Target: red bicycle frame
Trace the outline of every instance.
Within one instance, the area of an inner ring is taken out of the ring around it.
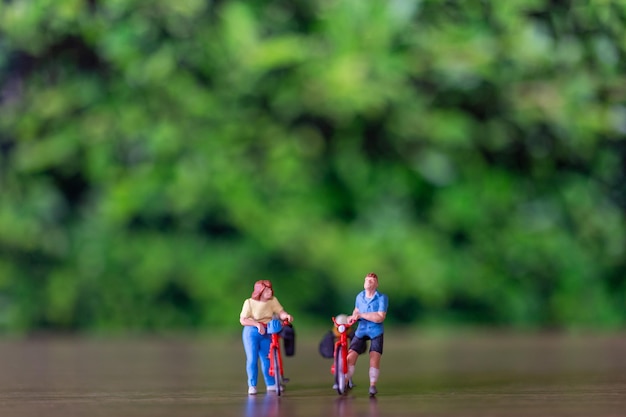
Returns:
[[[339,394],[342,395],[346,392],[349,384],[348,375],[348,363],[347,358],[349,346],[348,345],[348,335],[349,329],[355,321],[348,321],[348,323],[337,323],[336,319],[334,316],[332,320],[339,334],[339,338],[334,346],[333,364],[331,367],[331,371],[335,376],[335,385]]]
[[[284,383],[287,381],[284,377],[283,363],[280,345],[280,329],[284,326],[289,324],[289,320],[275,320],[280,323],[280,326],[274,326],[268,325],[268,332],[270,332],[271,340],[269,351],[269,355],[270,365],[269,374],[275,378],[277,393],[279,396],[284,390]]]

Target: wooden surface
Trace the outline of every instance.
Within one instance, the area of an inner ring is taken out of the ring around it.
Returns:
[[[120,416],[182,417],[193,416],[324,416],[362,417],[367,416],[574,416],[605,417],[626,415],[626,337],[622,335],[595,336],[523,335],[498,334],[439,336],[401,333],[387,330],[378,399],[370,400],[367,394],[367,357],[361,356],[355,376],[356,388],[342,399],[331,388],[330,361],[317,354],[317,338],[298,338],[295,357],[285,358],[286,373],[291,380],[283,397],[265,393],[262,382],[257,396],[247,396],[243,349],[238,335],[219,340],[186,338],[115,339],[45,338],[22,340],[0,340],[0,415],[5,416]]]

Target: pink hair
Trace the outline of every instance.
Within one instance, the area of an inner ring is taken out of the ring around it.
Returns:
[[[253,291],[251,297],[252,299],[256,300],[260,300],[261,295],[266,288],[270,288],[273,291],[271,282],[268,280],[260,280],[256,282],[255,282]]]

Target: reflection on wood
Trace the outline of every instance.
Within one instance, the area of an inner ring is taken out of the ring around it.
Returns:
[[[388,332],[379,383],[379,397],[373,401],[368,398],[367,361],[359,362],[354,378],[356,387],[342,398],[333,390],[329,361],[317,353],[317,340],[299,340],[298,355],[285,359],[285,371],[291,380],[283,397],[267,393],[260,387],[258,396],[248,396],[242,347],[238,337],[219,342],[186,338],[107,340],[56,338],[0,342],[0,411],[3,415],[65,417],[69,415],[146,416],[208,416],[285,417],[289,416],[358,417],[434,415],[447,416],[495,415],[504,416],[550,415],[557,416],[615,416],[626,410],[626,342],[625,336],[583,337],[548,335],[459,335],[447,337],[410,334],[400,338]]]

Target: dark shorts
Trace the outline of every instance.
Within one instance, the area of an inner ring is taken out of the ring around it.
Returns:
[[[383,350],[384,335],[382,334],[372,339],[367,336],[361,338],[354,336],[351,342],[349,349],[355,351],[360,355],[366,351],[366,341],[371,340],[369,352],[374,351],[380,353],[382,356]]]

